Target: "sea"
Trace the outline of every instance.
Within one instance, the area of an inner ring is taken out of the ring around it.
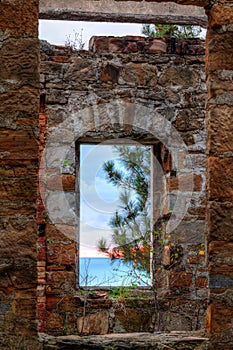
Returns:
[[[150,276],[145,272],[137,269],[133,266],[133,262],[131,263],[126,263],[121,259],[116,259],[112,260],[109,258],[102,257],[94,258],[92,257],[88,258],[80,257],[79,276],[79,282],[80,286],[85,287],[93,286],[98,287],[107,287],[132,286],[137,287],[150,285]]]

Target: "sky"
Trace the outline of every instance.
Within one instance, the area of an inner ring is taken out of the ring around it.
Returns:
[[[85,44],[85,49],[88,49],[88,45],[89,41],[92,36],[114,36],[137,35],[141,35],[142,24],[118,23],[89,22],[67,21],[62,21],[40,20],[39,23],[39,38],[47,41],[52,44],[60,45],[64,45],[69,35],[74,39],[74,32],[80,33],[82,32],[83,41]]]
[[[105,171],[103,170],[103,166],[106,161],[113,161],[117,169],[123,170],[118,153],[113,146],[101,143],[97,145],[80,144],[80,230],[80,257],[101,256],[97,251],[98,242],[101,238],[105,238],[108,246],[114,247],[114,242],[112,242],[112,233],[109,222],[112,217],[122,204],[119,198],[122,187],[118,189],[118,188],[107,181],[107,177]],[[132,190],[131,197],[131,201],[135,198]]]
[[[117,36],[134,35],[136,36],[141,35],[142,28],[142,24],[130,23],[118,23],[96,22],[74,21],[63,21],[43,20],[39,20],[39,38],[47,41],[52,44],[59,45],[65,45],[66,40],[69,35],[72,41],[74,38],[75,32],[82,33],[82,38],[85,45],[83,49],[88,49],[88,45],[89,41],[92,36]],[[202,37],[205,37],[206,30],[202,30]]]
[[[80,257],[95,256],[102,256],[96,249],[99,239],[103,238],[107,239],[107,243],[111,243],[112,232],[108,224],[111,217],[116,210],[119,204],[118,193],[115,187],[109,183],[107,181],[103,168],[104,162],[108,160],[116,160],[116,155],[113,150],[113,146],[101,145],[88,145],[84,144],[80,146]]]

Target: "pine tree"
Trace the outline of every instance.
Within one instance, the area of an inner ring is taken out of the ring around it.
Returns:
[[[112,240],[115,248],[111,249],[106,246],[106,240],[102,238],[98,244],[99,250],[106,253],[109,257],[113,259],[121,257],[125,263],[131,262],[139,269],[149,272],[150,268],[150,195],[150,161],[151,157],[150,150],[150,146],[115,146],[115,150],[119,157],[119,162],[110,161],[106,162],[103,168],[106,174],[107,181],[111,183],[120,190],[119,201],[120,199],[120,205],[118,209],[111,218],[109,224],[113,231]]]
[[[190,25],[184,25],[164,24],[144,24],[142,28],[142,34],[143,34],[150,37],[159,38],[166,38],[164,37],[173,38],[195,38],[200,37],[200,35],[202,30],[200,26]]]

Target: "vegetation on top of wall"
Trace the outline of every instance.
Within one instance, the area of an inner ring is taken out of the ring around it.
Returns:
[[[200,37],[200,35],[202,30],[200,26],[188,25],[183,25],[163,24],[144,24],[142,28],[142,34],[143,34],[150,37],[157,38],[163,38],[167,37],[172,38],[195,38]]]
[[[67,35],[66,38],[65,42],[65,46],[70,48],[72,50],[83,50],[85,45],[85,42],[83,40],[83,29],[81,29],[80,32],[78,32],[74,30],[73,31],[74,33],[72,37],[71,34]]]

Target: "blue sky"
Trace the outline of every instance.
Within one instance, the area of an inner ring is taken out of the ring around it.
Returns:
[[[105,238],[108,245],[113,246],[113,242],[111,241],[112,233],[109,223],[110,220],[116,211],[122,204],[119,200],[119,195],[122,188],[118,189],[113,185],[107,181],[106,174],[103,169],[103,166],[106,161],[114,161],[116,168],[124,170],[123,169],[119,160],[118,153],[112,145],[102,143],[97,145],[84,144],[80,145],[80,218],[80,250],[81,256],[98,256],[96,247],[100,238]],[[134,196],[133,190],[131,196],[132,200]]]
[[[100,144],[102,145],[81,145],[80,148],[80,215],[80,230],[81,252],[82,256],[91,254],[96,256],[96,246],[99,239],[103,237],[107,239],[108,243],[111,243],[111,237],[112,233],[108,224],[111,217],[116,210],[119,204],[117,189],[107,181],[103,168],[104,162],[108,160],[116,160],[117,157],[113,150],[112,146]]]

